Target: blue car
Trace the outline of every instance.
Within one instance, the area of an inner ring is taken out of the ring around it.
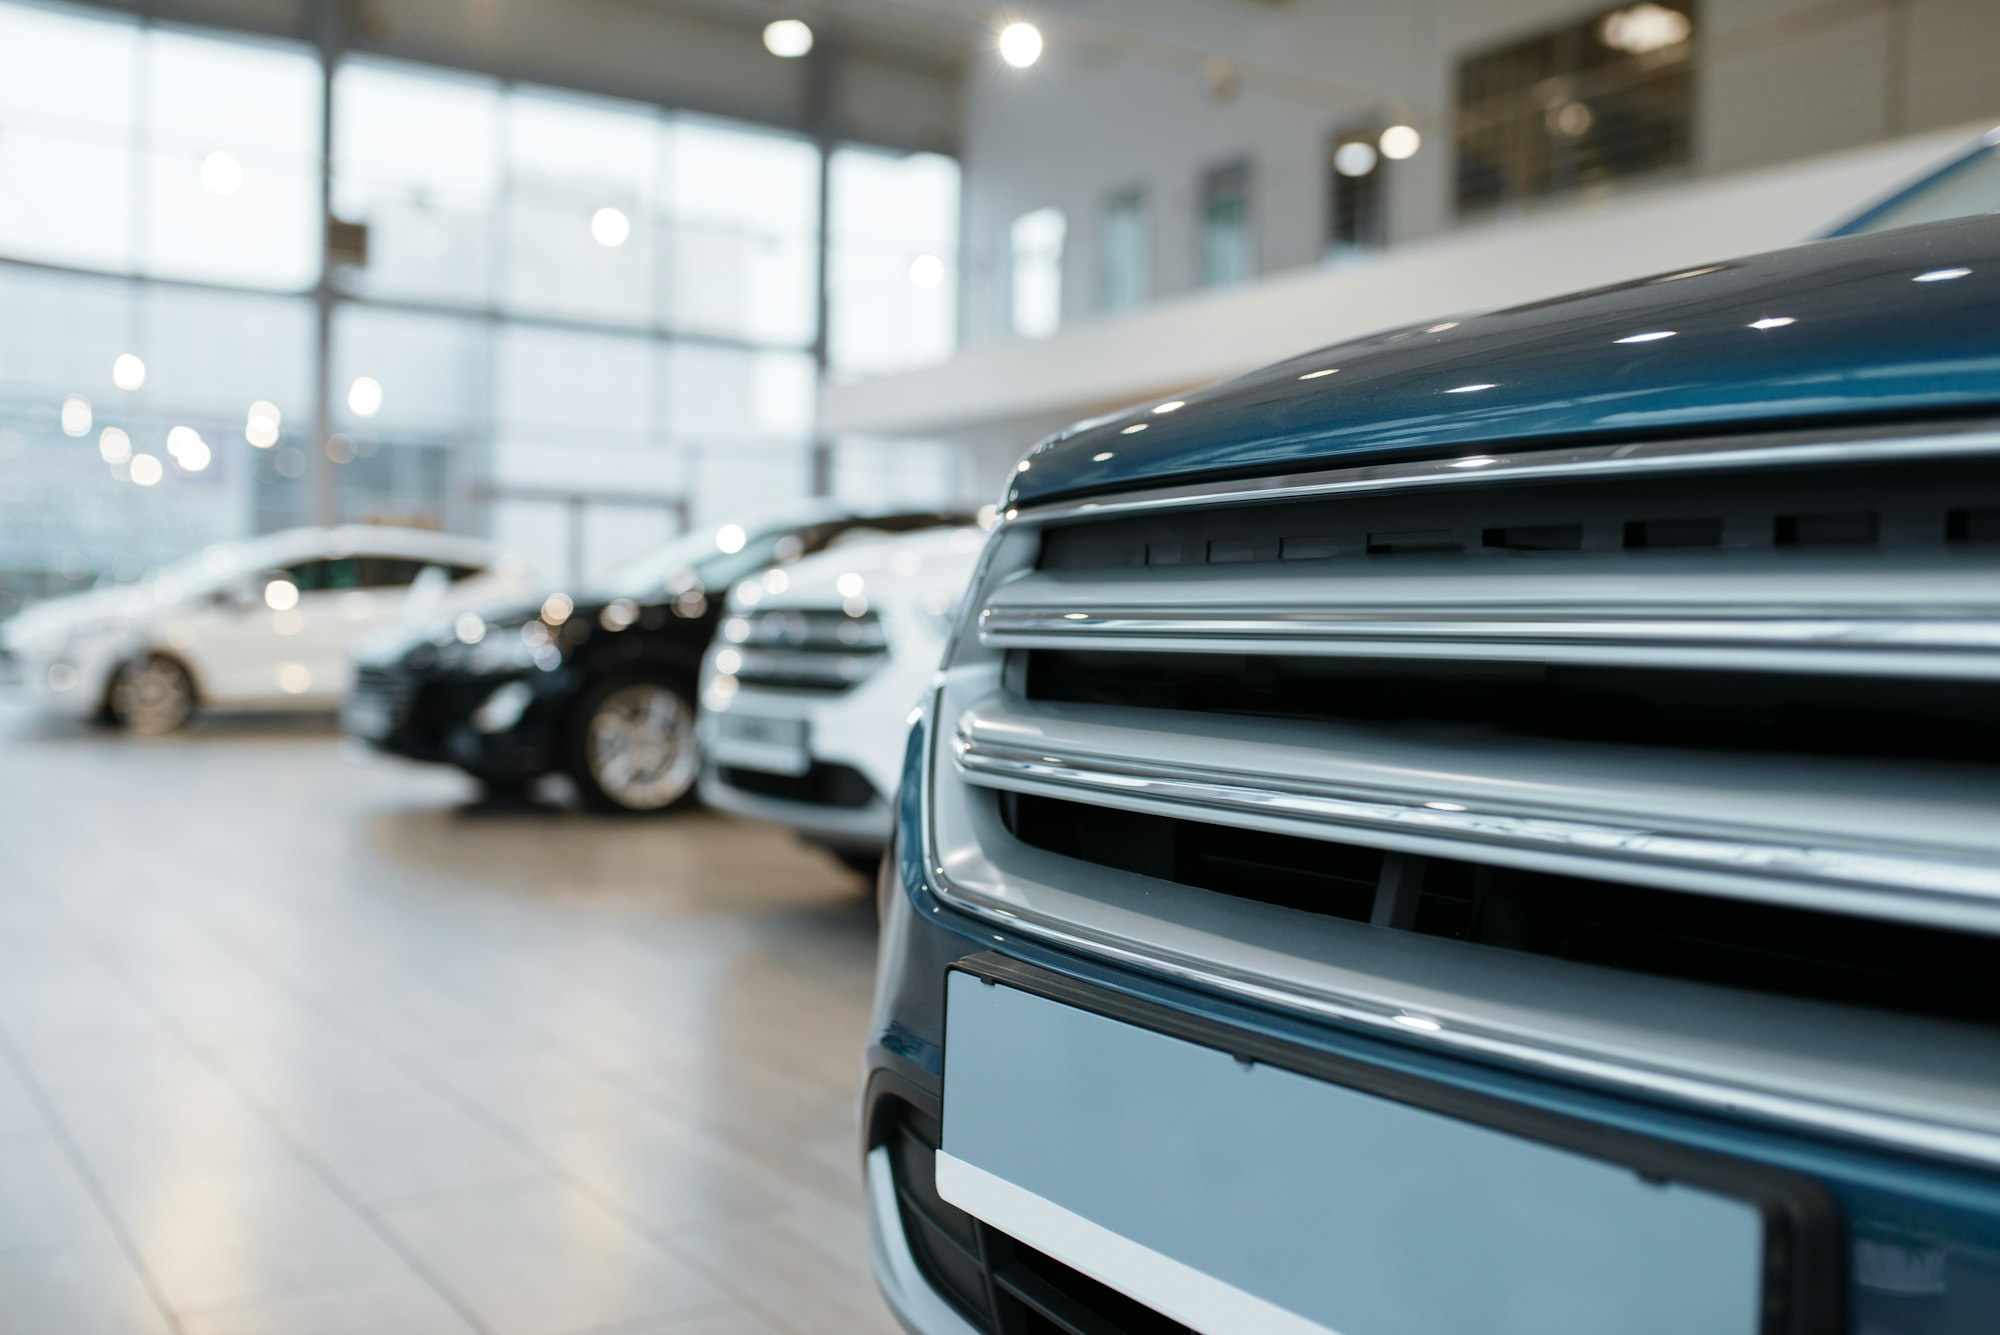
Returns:
[[[933,691],[913,717],[893,850],[881,880],[882,954],[864,1091],[865,1160],[878,1281],[906,1328],[923,1335],[1204,1331],[1205,1335],[1963,1335],[2000,1330],[2000,220],[1981,218],[1861,234],[1355,341],[1053,436],[1022,459]]]

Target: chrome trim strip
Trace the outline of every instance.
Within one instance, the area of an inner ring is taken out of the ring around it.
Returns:
[[[1275,775],[1256,775],[1256,782],[1224,783],[1201,771],[1174,766],[1044,755],[986,742],[961,729],[953,744],[954,762],[965,775],[1029,781],[1082,794],[1138,797],[1199,812],[1259,814],[1345,827],[1388,829],[1479,844],[1538,848],[1600,860],[1607,857],[1694,870],[1894,893],[1898,902],[1918,899],[2000,906],[2000,866],[1917,856],[1883,850],[1764,842],[1466,807],[1445,790],[1426,799],[1354,793]]]
[[[1577,659],[1647,648],[1665,652],[1741,650],[1874,658],[1894,655],[1905,669],[1953,674],[2000,672],[2000,607],[1986,618],[1839,612],[1833,609],[1731,609],[1729,613],[1636,613],[1628,609],[1530,608],[1313,609],[1289,610],[1106,607],[1087,611],[1004,606],[982,609],[978,626],[982,644],[995,648],[1135,648],[1135,642],[1226,641],[1230,648],[1252,650],[1268,643],[1282,651],[1369,655],[1446,652],[1462,657],[1511,656],[1534,649],[1545,656]]]
[[[1960,430],[1942,429],[1911,436],[1904,425],[1892,436],[1879,429],[1832,430],[1520,451],[1492,456],[1473,450],[1453,458],[1332,469],[1217,482],[1195,483],[1107,495],[1091,500],[1058,500],[1006,509],[1004,522],[1036,524],[1201,506],[1217,506],[1435,486],[1735,468],[1819,465],[1981,456],[2000,453],[2000,431],[1983,422]]]
[[[2000,1135],[1904,1118],[1706,1079],[1522,1041],[1503,1031],[1461,1022],[1433,1030],[1410,1028],[1404,1008],[1344,992],[1309,993],[1285,989],[1214,963],[1137,951],[1071,924],[1043,920],[987,901],[956,884],[946,873],[938,852],[933,795],[945,694],[943,687],[927,698],[923,723],[931,733],[925,759],[927,781],[918,789],[924,888],[939,901],[1004,933],[1017,932],[1047,944],[1273,1008],[1359,1026],[1387,1038],[1457,1056],[1493,1060],[1642,1097],[1660,1098],[1715,1114],[1756,1117],[1797,1129],[1988,1166],[2000,1166]]]

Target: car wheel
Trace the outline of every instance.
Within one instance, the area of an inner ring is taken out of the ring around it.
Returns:
[[[863,851],[852,849],[832,849],[832,853],[841,864],[850,870],[873,881],[879,870],[884,854],[882,850]]]
[[[138,735],[163,735],[184,726],[193,714],[196,701],[193,679],[181,664],[163,655],[151,655],[122,669],[113,692],[113,709],[118,720]]]
[[[571,737],[571,771],[585,801],[598,809],[632,813],[663,811],[690,801],[699,767],[693,704],[681,691],[662,681],[609,682],[586,693],[576,714]]]

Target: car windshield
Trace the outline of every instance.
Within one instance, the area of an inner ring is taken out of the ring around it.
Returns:
[[[627,564],[607,581],[607,590],[614,596],[648,599],[694,586],[709,590],[724,589],[744,576],[772,564],[782,541],[795,530],[788,525],[745,533],[741,526],[729,525],[721,529],[689,535]]]
[[[1920,224],[2000,211],[2000,145],[1983,150],[1888,203],[1848,230],[1855,234],[1866,234]]]

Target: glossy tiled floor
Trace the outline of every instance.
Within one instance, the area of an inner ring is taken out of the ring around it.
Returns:
[[[644,822],[465,810],[471,789],[450,773],[351,758],[327,731],[295,724],[210,726],[160,743],[45,725],[0,703],[0,1331],[72,1334],[181,1331],[188,1335],[611,1332],[627,1335],[871,1334],[893,1330],[867,1279],[851,1108],[873,956],[873,911],[861,882],[773,830],[705,815]]]

